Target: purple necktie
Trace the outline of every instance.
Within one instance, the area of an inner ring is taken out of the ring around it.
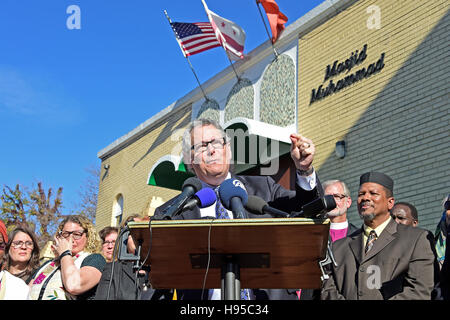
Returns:
[[[226,209],[223,205],[221,201],[220,202],[220,197],[218,193],[218,188],[216,188],[215,190],[214,188],[217,197],[216,206],[216,215],[217,219],[230,219],[230,218]]]

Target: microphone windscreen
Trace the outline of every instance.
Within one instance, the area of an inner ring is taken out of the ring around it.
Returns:
[[[335,208],[336,207],[336,203],[334,199],[333,195],[327,195],[322,198],[318,198],[306,204],[302,207],[302,209],[304,216],[308,218],[312,217],[316,217]]]
[[[202,189],[202,184],[200,180],[198,178],[194,177],[189,177],[191,178],[186,179],[183,184],[182,186],[182,190],[186,188],[185,187],[189,186],[193,188],[195,191],[196,192]]]
[[[264,214],[263,208],[268,205],[266,201],[265,201],[261,198],[257,196],[252,195],[248,195],[248,200],[246,205],[245,206],[248,210],[255,214]]]
[[[336,208],[336,203],[333,195],[325,195],[324,198],[325,210],[330,211]]]
[[[219,194],[221,201],[225,208],[231,211],[231,200],[233,197],[237,197],[241,199],[242,205],[246,206],[248,199],[248,195],[246,190],[243,184],[240,180],[234,179],[227,179],[220,185],[219,190]]]
[[[202,208],[208,207],[215,203],[217,199],[216,194],[213,189],[209,188],[205,188],[198,191],[195,195],[199,201],[198,205],[201,209]]]

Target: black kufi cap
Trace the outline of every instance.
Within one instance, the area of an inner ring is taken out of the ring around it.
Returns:
[[[360,186],[364,183],[370,182],[379,184],[385,187],[391,191],[393,194],[393,189],[394,183],[392,179],[387,175],[383,173],[377,172],[368,172],[360,176]]]

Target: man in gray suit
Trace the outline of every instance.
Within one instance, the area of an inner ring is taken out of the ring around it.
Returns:
[[[390,211],[394,205],[393,188],[393,180],[385,174],[376,172],[367,172],[360,177],[360,184],[357,201],[359,215],[364,221],[362,228],[347,237],[334,242],[332,248],[337,265],[332,267],[330,278],[324,281],[320,298],[324,300],[347,299],[351,300],[414,299],[431,299],[431,293],[433,289],[435,277],[435,255],[433,249],[432,235],[426,230],[398,224],[390,217]]]

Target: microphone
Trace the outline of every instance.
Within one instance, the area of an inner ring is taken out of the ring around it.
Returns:
[[[200,190],[196,193],[194,195],[190,200],[188,200],[182,210],[183,211],[187,210],[191,210],[195,207],[198,206],[199,208],[203,208],[208,207],[215,203],[217,199],[216,194],[213,189],[209,188],[205,188]]]
[[[232,211],[235,218],[240,219],[248,218],[247,212],[245,210],[243,206],[247,204],[248,198],[247,192],[243,184],[240,180],[234,179],[227,179],[220,185],[219,190],[219,196],[222,203],[225,208]]]
[[[251,212],[258,215],[269,214],[273,216],[282,217],[289,217],[289,214],[278,209],[272,207],[268,205],[268,203],[261,198],[257,196],[253,195],[249,195],[248,197],[248,201],[244,208],[248,209]]]
[[[326,213],[336,208],[336,203],[334,199],[333,195],[326,195],[322,198],[318,198],[306,204],[302,207],[301,211],[297,212],[292,212],[290,217],[296,217],[301,215],[307,218],[323,218]]]
[[[202,183],[198,178],[194,177],[189,177],[191,178],[186,179],[182,187],[182,193],[177,196],[172,204],[162,211],[162,214],[166,217],[172,217],[180,213],[184,206],[191,197],[198,191],[202,189]]]

